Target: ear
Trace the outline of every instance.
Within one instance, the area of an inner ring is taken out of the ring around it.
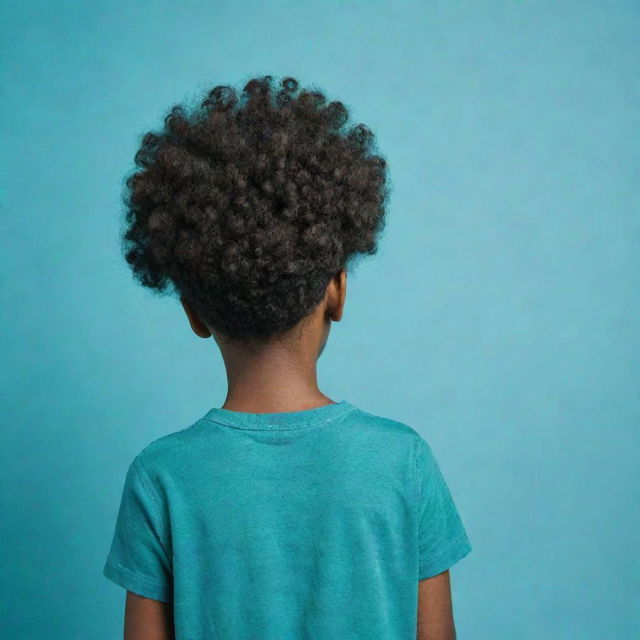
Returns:
[[[334,276],[331,281],[330,286],[331,315],[331,319],[336,322],[341,320],[342,316],[346,297],[347,279],[347,274],[345,269],[341,268]]]
[[[191,328],[195,334],[202,338],[207,338],[212,335],[211,331],[207,327],[200,319],[182,295],[180,299],[182,305],[187,315]]]

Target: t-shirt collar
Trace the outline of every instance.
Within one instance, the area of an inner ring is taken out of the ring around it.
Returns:
[[[334,420],[352,410],[356,407],[344,399],[336,402],[309,409],[289,412],[257,413],[234,411],[217,407],[212,408],[203,416],[204,420],[237,428],[246,429],[285,430],[309,427]]]

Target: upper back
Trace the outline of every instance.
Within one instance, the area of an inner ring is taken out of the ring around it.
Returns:
[[[310,410],[275,414],[249,414],[213,408],[190,427],[153,441],[132,461],[123,496],[121,531],[136,532],[136,539],[115,535],[110,560],[114,567],[128,565],[130,587],[150,586],[150,597],[173,599],[176,638],[356,638],[415,638],[417,585],[426,557],[420,531],[423,512],[420,501],[425,494],[419,466],[426,442],[408,425],[364,411],[345,401]]]

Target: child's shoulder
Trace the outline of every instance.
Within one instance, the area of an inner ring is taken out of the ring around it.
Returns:
[[[363,441],[377,444],[371,450],[385,451],[388,456],[393,451],[402,458],[409,452],[415,453],[423,437],[417,430],[405,422],[380,414],[374,413],[352,405],[355,410],[350,412],[347,420]],[[202,419],[198,419],[190,425],[159,437],[147,444],[135,457],[136,463],[153,476],[154,470],[169,469],[173,464],[183,465],[190,455],[196,455],[199,448],[199,443],[206,445],[212,433],[218,433],[218,430],[202,429]],[[351,430],[344,430],[339,424],[334,433],[353,434]]]
[[[399,443],[409,447],[416,447],[419,441],[423,436],[414,428],[407,423],[388,416],[370,412],[359,408],[355,414],[361,427],[371,432],[371,435],[376,435]]]
[[[158,468],[167,468],[169,463],[178,461],[187,451],[193,444],[194,439],[197,435],[196,427],[200,421],[199,420],[185,427],[161,436],[153,440],[143,447],[135,457],[135,462],[149,472]]]
[[[399,433],[404,433],[408,435],[417,434],[417,431],[408,424],[385,415],[369,412],[357,406],[357,414],[360,418],[362,420],[376,427]]]

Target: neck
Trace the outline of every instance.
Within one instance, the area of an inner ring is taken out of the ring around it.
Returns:
[[[223,408],[238,411],[257,413],[267,413],[304,410],[332,402],[330,398],[320,391],[317,381],[317,350],[306,348],[303,343],[294,344],[288,343],[274,342],[251,352],[241,347],[228,347],[221,349],[227,373],[228,389]]]

